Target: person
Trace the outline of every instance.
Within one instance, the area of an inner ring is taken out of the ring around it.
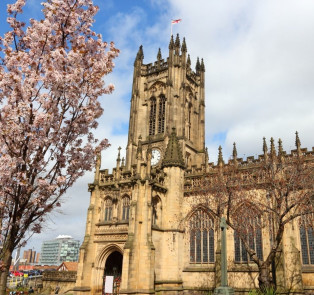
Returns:
[[[55,294],[58,294],[60,289],[61,288],[57,285],[55,289]]]
[[[32,286],[30,286],[30,288],[28,292],[29,294],[33,294],[34,292],[34,290]]]

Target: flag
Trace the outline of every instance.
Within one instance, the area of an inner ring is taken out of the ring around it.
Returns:
[[[182,21],[182,19],[175,19],[177,20],[172,20],[171,22],[172,24],[176,24]]]

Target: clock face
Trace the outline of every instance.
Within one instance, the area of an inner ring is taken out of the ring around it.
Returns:
[[[157,165],[159,163],[161,156],[161,154],[159,150],[157,149],[153,149],[152,152],[151,165]]]

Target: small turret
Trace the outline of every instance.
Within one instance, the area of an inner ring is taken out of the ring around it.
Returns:
[[[133,88],[132,92],[134,93],[139,90],[138,89],[137,80],[139,76],[140,78],[141,72],[141,67],[143,63],[144,56],[143,51],[143,46],[141,45],[137,53],[134,63],[134,71],[133,84]]]
[[[161,51],[160,47],[157,54],[157,59],[159,62],[162,58]]]
[[[222,152],[222,147],[220,146],[219,145],[218,152],[219,150],[218,155],[218,166],[221,167],[225,164],[224,163]]]
[[[184,70],[186,69],[186,62],[187,62],[186,60],[187,48],[185,40],[185,38],[183,38],[181,49],[181,52],[182,54],[180,58],[181,60],[181,64]]]
[[[181,48],[180,47],[180,41],[179,34],[177,34],[176,37],[175,43],[175,47]]]
[[[161,62],[162,58],[160,47],[157,54],[157,69],[159,70],[161,66]]]
[[[181,55],[180,54],[180,41],[179,34],[177,34],[174,46],[175,54],[177,56]]]
[[[185,38],[183,38],[181,49],[182,54],[183,53],[186,53],[187,52],[187,48]]]
[[[176,135],[176,130],[173,126],[172,130],[166,150],[165,155],[162,162],[162,167],[172,167],[170,166],[180,167],[183,169],[185,168],[185,164],[183,158],[182,152],[179,143],[178,139]]]
[[[296,145],[298,155],[301,155],[301,144],[298,134],[297,130],[295,134],[296,134],[295,146]]]
[[[200,73],[201,65],[200,64],[199,57],[197,57],[196,68],[195,66],[196,72],[196,74],[199,75]]]
[[[200,84],[203,89],[204,89],[205,85],[205,67],[204,62],[202,57],[201,62],[199,66],[199,73],[198,73],[200,77]]]
[[[284,154],[282,145],[282,141],[279,137],[278,144],[278,159],[280,163],[282,163],[284,158]]]
[[[169,45],[169,49],[174,49],[174,41],[173,36],[172,34],[170,40]]]
[[[264,159],[267,160],[268,156],[268,150],[266,142],[266,138],[264,136],[263,139],[263,147]]]
[[[169,46],[169,58],[168,63],[170,68],[173,64],[174,58],[174,44],[173,35],[171,35]]]
[[[233,160],[234,164],[237,164],[237,154],[238,156],[237,151],[236,144],[234,141],[233,146],[233,154],[232,152],[233,156]]]
[[[201,59],[200,70],[201,72],[205,72],[205,67],[204,63],[203,58]]]
[[[186,63],[188,68],[190,68],[191,65],[191,61],[189,53],[187,59],[187,63]]]
[[[276,152],[275,148],[274,141],[273,137],[271,137],[270,142],[271,143],[270,148],[270,152],[271,160],[274,161],[275,161],[276,157]]]
[[[237,158],[237,151],[236,144],[234,141],[233,146],[233,159],[236,160]]]
[[[120,152],[121,148],[120,145],[118,149],[118,154],[116,162],[117,163],[116,165],[117,171],[119,169],[121,160],[120,156]]]
[[[141,45],[139,48],[139,49],[136,56],[135,63],[134,65],[136,65],[139,61],[141,64],[144,58],[143,50],[143,46]]]

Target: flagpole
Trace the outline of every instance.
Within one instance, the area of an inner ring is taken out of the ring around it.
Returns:
[[[177,23],[181,22],[182,19],[174,19],[176,20],[171,20],[171,37],[172,35],[172,26],[173,24],[177,24]]]
[[[171,33],[170,38],[172,35],[172,28],[173,24],[171,19]]]

